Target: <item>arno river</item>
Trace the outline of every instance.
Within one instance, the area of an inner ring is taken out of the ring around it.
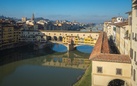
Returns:
[[[56,44],[50,48],[46,48],[39,50],[33,50],[33,46],[31,45],[19,48],[12,49],[3,51],[4,52],[0,52],[0,86],[70,86],[77,81],[77,80],[84,72],[86,68],[89,64],[90,62],[88,59],[93,48],[92,46],[80,46],[76,48],[76,50],[69,52],[67,52],[67,48],[65,46]]]

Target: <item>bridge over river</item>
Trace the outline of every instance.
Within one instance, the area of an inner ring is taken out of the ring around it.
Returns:
[[[68,51],[70,51],[76,48],[77,46],[86,45],[94,46],[99,36],[99,33],[101,32],[88,32],[72,31],[65,32],[63,31],[42,31],[40,32],[44,34],[42,35],[44,35],[42,39],[40,38],[42,37],[37,37],[38,42],[36,42],[36,44],[38,48],[42,48],[46,45],[49,45],[51,43],[64,44],[62,45],[66,46]]]

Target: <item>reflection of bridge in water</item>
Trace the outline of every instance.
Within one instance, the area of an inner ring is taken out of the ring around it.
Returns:
[[[44,60],[42,65],[47,66],[61,67],[68,68],[72,68],[81,69],[85,69],[89,66],[90,62],[88,59],[78,58],[72,58],[74,59],[68,58],[63,58],[55,57],[49,61],[46,59]]]
[[[78,51],[71,51],[73,52],[60,53],[56,53],[48,55],[43,55],[39,56],[35,55],[35,58],[33,55],[31,58],[29,53],[29,56],[24,55],[20,55],[20,53],[16,52],[15,54],[15,52],[11,54],[10,55],[13,56],[9,58],[8,57],[10,56],[8,55],[7,54],[5,58],[7,58],[9,59],[8,60],[6,59],[0,60],[2,61],[0,65],[0,74],[3,74],[1,75],[0,76],[1,76],[0,79],[5,78],[3,77],[7,76],[12,73],[19,67],[24,65],[24,63],[27,63],[29,65],[40,65],[45,66],[58,67],[67,68],[82,69],[86,69],[88,66],[90,62],[88,59],[89,56],[83,55],[85,54]],[[35,51],[34,53],[30,53],[32,54],[36,54],[36,53]],[[6,70],[6,72],[4,71],[2,70]]]
[[[83,53],[82,53],[78,51],[74,52],[76,53],[67,52],[62,54],[53,55],[47,56],[49,57],[43,60],[43,64],[41,65],[48,66],[60,67],[69,68],[84,69],[85,69],[89,66],[90,62],[87,55],[87,58],[86,56],[84,57]]]

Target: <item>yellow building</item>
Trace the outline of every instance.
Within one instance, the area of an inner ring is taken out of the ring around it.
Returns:
[[[92,37],[88,37],[84,39],[84,43],[86,44],[95,45],[96,41],[96,39],[95,41]]]
[[[2,28],[3,32],[2,37],[2,47],[3,49],[8,48],[12,48],[14,43],[14,27],[12,26],[3,26]]]
[[[92,79],[91,78],[92,85],[90,86],[131,86],[131,69],[130,71],[131,67],[131,61],[129,56],[127,55],[115,54],[111,54],[110,52],[107,36],[105,33],[101,33],[99,37],[95,46],[94,47],[89,59],[92,60],[92,71],[91,75]]]
[[[120,33],[121,29],[124,29],[124,25],[125,26],[129,24],[126,22],[119,22],[121,23],[117,23],[115,24],[116,28],[116,45],[119,51],[120,51],[121,47],[120,46],[121,44],[125,45],[123,44],[124,42],[121,37],[121,31]],[[123,53],[123,51],[119,52],[122,53]],[[124,37],[123,38],[124,40]]]
[[[66,36],[65,38],[64,36],[62,42],[65,44],[77,44],[78,42],[78,37],[76,36]]]
[[[131,67],[130,60],[129,56],[125,55],[115,54],[102,54],[95,56],[92,60],[92,86],[131,86],[131,73],[130,69]],[[116,83],[119,85],[114,84]]]
[[[0,50],[11,48],[16,47],[19,42],[19,37],[20,31],[17,27],[16,29],[15,26],[7,24],[8,25],[5,25],[1,26],[1,46]]]
[[[80,38],[77,36],[67,36],[62,38],[64,39],[61,41],[65,44],[69,44],[67,43],[71,44],[75,44],[75,45],[83,43],[91,45],[95,45],[96,41],[96,39],[95,41],[92,37]]]
[[[130,38],[131,42],[130,54],[131,60],[131,66],[132,64],[131,69],[131,74],[132,86],[137,86],[137,54],[136,56],[137,50],[137,0],[132,0],[132,27],[131,31],[132,35],[131,33],[131,40]]]

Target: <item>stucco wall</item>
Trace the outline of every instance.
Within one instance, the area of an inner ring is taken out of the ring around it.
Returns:
[[[131,48],[133,49],[133,53],[132,66],[133,68],[131,69],[135,70],[136,74],[136,75],[134,75],[130,78],[132,79],[132,86],[137,86],[137,68],[137,64],[134,63],[137,63],[137,54],[136,56],[136,61],[134,60],[135,56],[135,51],[137,53],[137,41],[135,41],[135,38],[133,41],[133,32],[134,34],[134,38],[135,36],[135,32],[137,35],[137,9],[132,8],[132,25],[131,34],[132,32],[131,37]],[[136,77],[136,79],[134,82],[133,77],[134,76]],[[133,2],[135,1],[137,0],[133,0]],[[132,72],[133,75],[134,73],[132,70],[133,74]]]
[[[121,63],[107,62],[96,61],[92,61],[92,86],[107,86],[110,81],[114,79],[120,79],[126,81],[126,82],[129,86],[131,85],[130,76],[131,78],[131,73],[130,68],[131,70],[131,64]],[[116,68],[118,68],[122,69],[122,75],[116,75]],[[101,73],[97,73],[97,67],[101,67],[103,68],[103,72]]]

